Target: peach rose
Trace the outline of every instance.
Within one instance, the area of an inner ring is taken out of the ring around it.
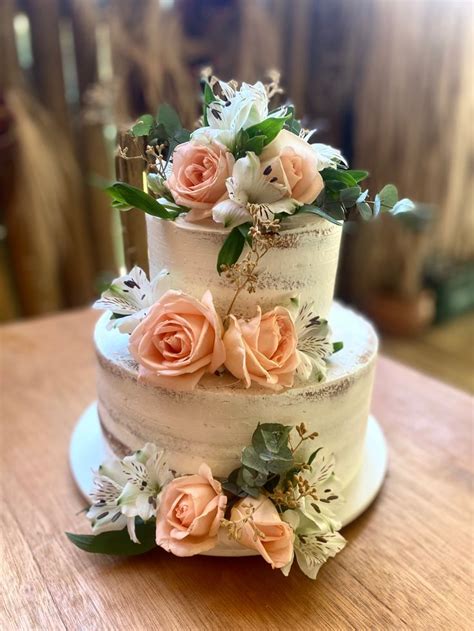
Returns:
[[[230,316],[230,323],[223,339],[226,350],[225,366],[234,376],[243,381],[246,387],[250,387],[252,381],[269,388],[279,390],[293,385],[294,374],[299,362],[297,351],[297,336],[293,321],[287,309],[281,307],[277,307],[262,316],[260,306],[257,316],[247,321]]]
[[[216,141],[211,141],[206,144],[200,144],[194,141],[189,141],[178,146],[173,154],[172,172],[167,183],[176,203],[189,207],[191,211],[186,214],[186,218],[191,221],[199,221],[211,216],[212,207],[223,198],[227,196],[226,180],[232,173],[233,166],[235,161],[233,156],[225,146]]]
[[[210,550],[217,545],[217,534],[226,509],[227,498],[222,492],[221,484],[213,478],[211,470],[206,464],[202,464],[197,475],[189,475],[177,478],[168,484],[163,491],[157,516],[156,531],[156,543],[167,551],[179,556],[190,556]]]
[[[286,523],[282,521],[273,503],[266,496],[261,495],[256,498],[248,497],[238,501],[232,508],[230,520],[235,522],[245,519],[248,514],[248,507],[253,508],[252,518],[244,523],[239,541],[241,545],[247,548],[257,550],[273,569],[285,567],[293,558],[293,544],[294,534],[292,528]]]
[[[157,385],[177,390],[192,390],[206,372],[213,373],[225,362],[225,350],[222,339],[222,323],[214,307],[211,293],[208,290],[200,301],[179,291],[169,290],[152,306],[147,316],[135,329],[130,337],[129,348],[132,355],[139,364],[139,378]]]
[[[303,204],[313,202],[324,188],[324,182],[318,170],[318,162],[317,155],[306,141],[287,130],[282,130],[274,140],[265,148],[260,157],[264,174],[270,181],[284,185],[287,189],[290,197]]]

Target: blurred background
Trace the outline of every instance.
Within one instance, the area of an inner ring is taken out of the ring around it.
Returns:
[[[280,68],[287,97],[293,101],[307,128],[319,128],[318,140],[340,148],[353,167],[370,170],[370,188],[375,192],[388,181],[397,185],[402,196],[418,201],[418,210],[402,221],[386,216],[370,224],[348,223],[345,228],[338,288],[338,297],[368,314],[382,331],[384,352],[464,389],[473,390],[474,208],[472,120],[474,115],[473,60],[473,3],[465,0],[0,0],[0,321],[7,321],[87,305],[122,266],[136,261],[146,268],[146,236],[142,213],[114,214],[98,183],[115,178],[116,134],[144,112],[155,112],[160,102],[169,102],[180,112],[184,124],[192,128],[201,110],[197,82],[202,67],[210,65],[221,78],[256,81],[272,68]]]

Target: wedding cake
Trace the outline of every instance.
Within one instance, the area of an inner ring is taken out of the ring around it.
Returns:
[[[192,133],[182,128],[175,111],[162,105],[156,118],[143,115],[130,132],[146,138],[144,158],[149,193],[120,182],[108,188],[114,207],[124,212],[134,207],[146,211],[150,278],[137,266],[113,282],[95,306],[107,310],[99,319],[94,335],[98,364],[98,420],[111,457],[97,469],[88,515],[95,535],[69,537],[85,550],[118,553],[121,545],[137,554],[156,545],[183,557],[195,554],[261,554],[272,567],[288,573],[294,557],[305,574],[314,579],[321,565],[345,545],[337,510],[345,493],[362,468],[378,344],[377,334],[365,318],[333,300],[343,224],[355,212],[367,219],[381,211],[404,212],[411,207],[409,200],[397,200],[395,187],[388,185],[371,201],[359,184],[368,173],[350,169],[338,149],[312,142],[314,131],[303,130],[290,104],[271,110],[268,102],[280,93],[277,76],[267,84],[240,85],[205,75],[202,124]]]

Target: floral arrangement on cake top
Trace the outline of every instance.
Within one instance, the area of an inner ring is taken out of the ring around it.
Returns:
[[[146,151],[142,158],[146,166],[149,193],[119,181],[106,189],[113,200],[113,207],[123,211],[136,207],[153,216],[172,221],[181,215],[190,222],[213,221],[230,231],[217,261],[217,271],[221,273],[239,260],[246,242],[252,241],[251,227],[258,222],[271,231],[284,220],[301,213],[316,214],[331,222],[340,224],[356,213],[366,220],[386,211],[396,214],[412,210],[415,204],[407,199],[398,200],[397,188],[389,183],[371,200],[368,189],[362,190],[361,183],[370,174],[363,170],[351,170],[339,149],[313,141],[317,136],[316,130],[303,129],[291,103],[271,109],[270,101],[281,92],[278,73],[271,73],[270,82],[238,85],[236,81],[224,82],[214,77],[207,68],[202,74],[203,96],[203,112],[198,128],[191,132],[182,127],[178,114],[168,105],[161,105],[156,116],[143,115],[131,130],[132,135],[146,137]],[[122,157],[127,158],[126,152],[121,151]]]
[[[251,444],[242,450],[240,466],[222,480],[214,478],[208,465],[202,463],[197,473],[185,475],[170,470],[165,453],[149,443],[132,455],[103,463],[95,474],[91,505],[87,513],[94,535],[66,534],[72,543],[88,552],[127,556],[144,553],[158,546],[171,553],[183,557],[210,552],[218,546],[249,550],[261,555],[270,566],[288,575],[295,558],[300,568],[308,577],[315,579],[321,566],[345,546],[345,540],[338,531],[342,527],[333,509],[342,501],[334,473],[335,459],[321,447],[310,452],[302,448],[305,443],[316,439],[317,433],[309,433],[303,423],[295,427],[274,423],[257,425]]]

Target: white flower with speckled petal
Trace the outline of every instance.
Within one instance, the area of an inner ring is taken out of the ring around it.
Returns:
[[[135,518],[139,517],[145,522],[156,515],[160,495],[163,488],[173,477],[166,463],[164,452],[157,449],[155,445],[147,443],[143,448],[121,460],[116,459],[102,463],[94,478],[94,489],[91,494],[93,503],[87,514],[95,534],[108,531],[121,530],[127,527],[131,540],[138,543],[135,531]]]
[[[346,541],[339,532],[322,532],[315,528],[313,523],[302,514],[297,511],[289,510],[283,513],[282,518],[285,521],[291,526],[295,534],[294,543],[294,555],[290,562],[282,569],[283,575],[288,576],[295,557],[302,572],[311,579],[316,579],[319,570],[326,561],[331,557],[333,557],[345,547]]]
[[[101,310],[110,310],[113,314],[106,328],[118,328],[121,333],[132,333],[135,328],[146,316],[150,307],[171,287],[171,280],[168,270],[163,270],[150,282],[142,269],[136,266],[129,273],[114,280],[106,291],[102,293],[101,298],[94,303],[93,308]]]
[[[217,81],[214,88],[214,99],[208,106],[206,111],[208,123],[208,127],[202,127],[193,132],[192,139],[202,143],[210,138],[217,140],[233,151],[236,137],[239,132],[265,120],[269,114],[269,99],[266,87],[261,81],[253,84],[242,83],[241,87],[237,89],[235,82],[226,83],[222,81]],[[284,107],[271,113],[271,117],[285,117],[288,108]]]
[[[312,302],[304,303],[300,305],[299,298],[293,298],[291,302],[290,312],[294,314],[295,327],[298,339],[297,346],[297,351],[300,361],[296,371],[296,376],[305,381],[316,375],[319,381],[325,378],[327,370],[327,360],[335,351],[335,347],[331,340],[331,331],[327,321],[314,314]],[[339,342],[337,346],[337,350],[342,347]]]
[[[236,161],[233,169],[232,176],[226,180],[226,185],[229,198],[216,204],[213,209],[213,218],[215,222],[224,224],[226,228],[231,228],[253,220],[248,210],[248,205],[252,205],[257,208],[262,217],[266,220],[273,220],[275,214],[283,212],[289,214],[293,213],[297,205],[295,200],[286,197],[287,191],[283,185],[272,183],[263,176],[260,160],[253,152],[248,152],[246,156]]]

